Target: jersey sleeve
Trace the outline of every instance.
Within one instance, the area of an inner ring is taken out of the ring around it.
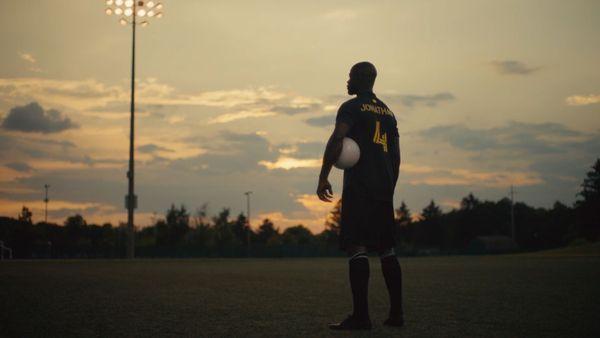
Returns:
[[[342,122],[343,122],[347,124],[351,127],[354,125],[355,121],[355,117],[352,113],[352,109],[351,111],[350,106],[347,102],[343,104],[342,104],[338,110],[336,117],[336,124]]]
[[[399,134],[397,126],[397,122],[395,118],[396,117],[392,117],[392,125],[391,132],[393,137],[399,137]]]

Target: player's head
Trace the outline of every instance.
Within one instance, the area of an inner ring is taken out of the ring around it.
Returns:
[[[372,92],[377,73],[375,66],[369,62],[364,62],[360,62],[356,64],[351,68],[347,85],[348,94],[352,95],[367,91]]]

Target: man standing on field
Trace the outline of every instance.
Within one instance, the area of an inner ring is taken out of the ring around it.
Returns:
[[[336,330],[350,330],[371,329],[372,325],[368,310],[369,251],[378,253],[390,299],[389,316],[383,324],[391,326],[400,326],[404,324],[402,304],[402,279],[401,268],[395,253],[393,195],[399,172],[400,160],[399,137],[396,120],[392,112],[373,92],[373,87],[377,73],[374,65],[368,62],[359,62],[351,68],[347,85],[348,94],[357,96],[341,104],[337,114],[335,128],[329,139],[324,154],[316,195],[323,201],[330,202],[333,194],[328,178],[332,166],[337,160],[342,150],[342,143],[344,136],[355,140],[360,149],[360,158],[354,166],[344,170],[341,216],[340,248],[348,253],[349,261],[349,276],[353,301],[353,313],[340,323],[330,324],[330,328]]]

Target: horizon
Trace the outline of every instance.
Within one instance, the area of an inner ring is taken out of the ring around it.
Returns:
[[[139,200],[135,226],[146,227],[154,215],[162,216],[171,204],[186,206],[191,213],[206,202],[211,215],[229,207],[233,216],[246,212],[245,191],[252,191],[252,228],[268,217],[280,229],[302,224],[316,234],[324,229],[325,218],[335,204],[320,202],[314,193],[323,151],[339,105],[347,99],[345,87],[349,69],[354,63],[369,59],[379,70],[374,92],[389,105],[398,121],[403,159],[393,205],[396,209],[403,200],[415,215],[433,199],[447,212],[471,192],[479,199],[495,201],[508,196],[511,184],[516,190],[515,200],[536,207],[550,208],[555,201],[571,206],[586,174],[600,153],[600,45],[592,43],[600,27],[600,3],[591,1],[467,2],[379,2],[367,4],[357,1],[294,4],[271,1],[212,3],[166,0],[164,17],[138,30],[136,72],[136,190]],[[2,52],[0,70],[0,214],[17,216],[24,204],[34,213],[34,220],[43,218],[44,184],[50,184],[49,222],[61,224],[65,218],[79,212],[89,223],[126,221],[125,201],[129,120],[130,32],[104,13],[104,1],[86,2],[48,1],[33,3],[12,0],[0,2]],[[331,178],[336,201],[341,194],[341,171],[333,170]]]

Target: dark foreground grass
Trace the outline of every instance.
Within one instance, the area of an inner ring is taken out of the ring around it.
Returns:
[[[347,333],[330,333],[325,324],[343,318],[351,308],[346,259],[324,259],[217,259],[108,261],[22,261],[0,262],[0,336],[78,336],[82,337],[137,336],[153,337],[172,336],[206,336],[215,337],[238,336],[347,336]],[[394,330],[381,325],[387,311],[387,296],[378,260],[371,258],[370,308],[375,327],[372,332],[358,336],[436,337],[540,337],[544,336],[587,337],[600,336],[600,256],[585,257],[505,255],[501,256],[400,258],[404,279],[406,327]]]

